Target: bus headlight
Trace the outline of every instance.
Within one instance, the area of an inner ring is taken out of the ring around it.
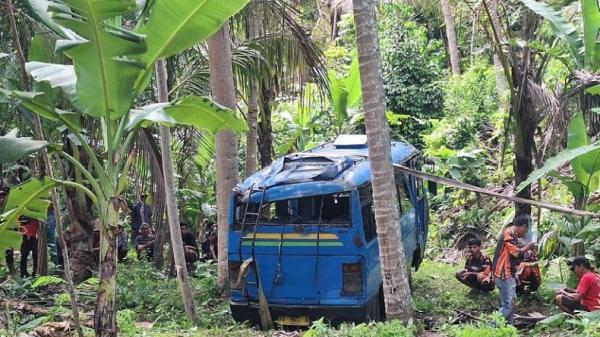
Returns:
[[[359,263],[345,263],[342,265],[343,279],[343,293],[360,293],[362,290],[362,263],[358,262]]]

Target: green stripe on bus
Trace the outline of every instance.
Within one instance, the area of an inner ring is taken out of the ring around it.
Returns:
[[[283,244],[284,247],[317,247],[317,240],[312,241],[284,241]],[[254,245],[258,247],[276,247],[280,245],[280,241],[259,241],[257,240]],[[318,243],[320,247],[344,247],[343,243],[338,241],[322,241]],[[244,246],[252,246],[252,241],[246,240],[241,244]]]

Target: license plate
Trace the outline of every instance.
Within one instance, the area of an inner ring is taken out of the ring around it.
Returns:
[[[310,326],[311,322],[308,316],[280,316],[278,320],[275,322],[282,326]]]

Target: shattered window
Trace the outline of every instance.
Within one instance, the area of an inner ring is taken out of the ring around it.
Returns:
[[[263,204],[260,214],[260,219],[259,223],[284,224],[339,224],[350,225],[351,221],[350,204],[350,192],[340,193],[297,198],[274,201]],[[241,204],[236,212],[236,222],[240,223],[243,221],[245,204]],[[258,203],[251,203],[248,208],[248,213],[256,213],[258,210]],[[247,224],[256,222],[256,217],[248,214],[245,221]]]

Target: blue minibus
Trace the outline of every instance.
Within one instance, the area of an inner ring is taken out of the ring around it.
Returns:
[[[272,320],[280,325],[304,326],[321,317],[334,324],[346,321],[359,322],[383,319],[384,311],[382,284],[371,184],[371,176],[366,135],[341,135],[334,142],[324,144],[305,152],[286,155],[247,178],[236,186],[232,194],[229,215],[228,253],[230,288],[230,307],[233,318],[237,321],[260,322],[260,298],[266,306]],[[417,269],[422,261],[427,238],[428,206],[422,180],[395,171],[395,182],[399,198],[400,224],[407,265]],[[391,142],[392,162],[416,169],[420,168],[419,150],[404,142]]]

